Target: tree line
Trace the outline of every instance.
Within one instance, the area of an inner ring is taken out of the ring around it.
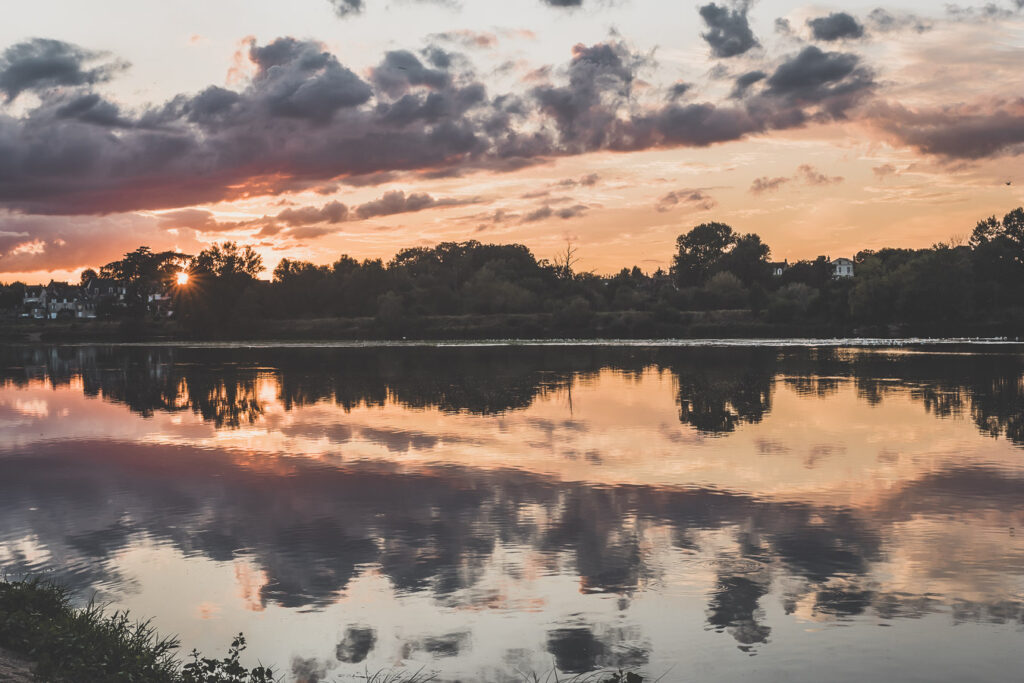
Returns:
[[[831,261],[825,256],[790,264],[779,274],[773,273],[770,248],[756,233],[741,234],[719,221],[700,224],[678,237],[671,268],[648,273],[635,266],[606,277],[577,269],[577,253],[571,245],[555,259],[538,259],[522,244],[484,244],[473,240],[402,249],[389,261],[341,256],[329,266],[285,258],[274,268],[270,282],[257,279],[264,266],[259,254],[233,242],[218,243],[194,256],[140,248],[96,271],[83,272],[83,282],[97,276],[118,281],[125,289],[124,300],[105,310],[109,315],[142,319],[152,294],[171,292],[176,317],[186,329],[197,331],[242,330],[262,319],[330,318],[373,318],[383,330],[397,334],[424,317],[505,314],[542,315],[565,330],[586,330],[597,317],[626,312],[643,313],[645,319],[672,325],[694,311],[746,311],[747,320],[765,324],[826,326],[837,330],[907,325],[949,329],[972,324],[1000,325],[1019,330],[1024,324],[1024,208],[1016,208],[1001,219],[991,217],[978,222],[966,244],[938,243],[928,248],[864,250],[854,255],[855,277],[835,278]],[[22,285],[15,283],[0,291],[0,307],[15,308]],[[189,274],[187,284],[176,283],[181,272]]]

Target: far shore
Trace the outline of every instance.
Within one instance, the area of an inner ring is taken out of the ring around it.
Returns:
[[[832,324],[776,324],[759,321],[749,310],[682,312],[676,319],[666,320],[646,311],[598,312],[585,322],[569,325],[549,314],[513,314],[470,316],[434,316],[411,319],[399,326],[382,324],[375,318],[313,318],[256,320],[236,329],[224,330],[215,335],[206,335],[185,329],[174,320],[39,320],[11,319],[0,321],[0,343],[89,343],[224,341],[378,341],[421,340],[444,341],[577,339],[796,339],[876,338],[885,339],[918,338],[977,338],[1014,340],[1024,338],[1024,329],[1002,323],[979,323],[952,328],[941,325],[913,325],[874,327],[845,327]]]

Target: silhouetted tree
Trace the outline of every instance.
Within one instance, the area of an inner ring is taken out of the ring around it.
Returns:
[[[148,246],[142,246],[132,252],[128,253],[121,259],[104,265],[101,270],[102,277],[115,279],[126,288],[125,301],[130,314],[141,316],[145,311],[149,295],[164,291],[170,286],[181,267],[188,259],[188,255],[172,251],[152,252]]]
[[[736,244],[738,237],[729,226],[723,223],[712,222],[698,225],[687,233],[677,238],[677,252],[673,260],[672,272],[676,282],[680,287],[699,285],[706,281],[724,255]]]

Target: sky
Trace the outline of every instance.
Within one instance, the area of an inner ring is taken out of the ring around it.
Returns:
[[[694,2],[642,0],[293,0],[287,3],[253,0],[106,1],[100,5],[63,0],[39,0],[7,6],[0,28],[0,281],[76,279],[83,268],[98,267],[141,245],[192,253],[227,239],[255,247],[270,272],[282,257],[330,264],[341,255],[389,259],[398,249],[455,240],[527,244],[538,258],[552,258],[572,242],[583,269],[606,274],[634,264],[647,271],[669,267],[677,235],[711,219],[763,236],[775,260],[849,256],[860,250],[964,242],[978,219],[1024,205],[1024,0],[947,4],[920,1],[812,3],[777,0]]]

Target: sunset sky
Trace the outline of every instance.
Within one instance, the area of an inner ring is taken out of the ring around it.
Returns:
[[[636,264],[649,271],[669,265],[676,235],[703,221],[718,220],[763,237],[776,260],[850,255],[863,248],[913,247],[966,238],[977,219],[1024,205],[1024,0],[950,4],[920,1],[820,3],[771,0],[707,3],[658,0],[296,0],[36,1],[7,8],[0,29],[0,281],[74,279],[84,267],[98,267],[141,245],[195,253],[216,240],[254,245],[270,271],[282,256],[329,264],[341,254],[389,259],[398,248],[455,240],[525,243],[540,258],[551,258],[570,240],[578,246],[582,269],[605,273]]]

